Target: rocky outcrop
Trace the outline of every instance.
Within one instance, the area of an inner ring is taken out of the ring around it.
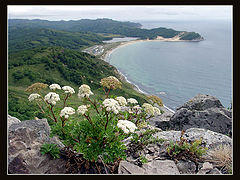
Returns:
[[[8,121],[7,122],[8,128],[13,124],[21,122],[20,120],[15,117],[14,117],[10,115],[8,115]]]
[[[197,163],[187,159],[176,161],[169,160],[169,157],[166,150],[170,142],[171,141],[175,142],[180,140],[181,135],[181,131],[169,130],[171,131],[161,131],[154,134],[153,133],[153,137],[166,140],[161,143],[149,144],[142,149],[138,150],[134,149],[134,147],[131,143],[127,143],[128,148],[129,152],[126,161],[122,161],[122,165],[120,162],[119,171],[120,174],[157,174],[161,175],[166,174],[221,174],[221,172],[209,162],[201,162]],[[201,138],[202,138],[202,142],[201,146],[209,148],[208,150],[214,149],[222,145],[227,145],[232,148],[232,139],[229,137],[220,133],[214,132],[209,130],[197,128],[190,128],[184,132],[182,137],[190,143]],[[141,163],[140,157],[145,157],[148,163]],[[126,142],[130,141],[130,136]],[[171,163],[175,163],[174,165]]]
[[[180,174],[176,165],[172,160],[154,160],[152,161],[142,165],[142,167],[137,166],[132,163],[125,161],[121,161],[119,166],[118,173],[119,174],[136,174],[140,175],[141,174],[152,175],[156,174],[160,175],[175,175]]]
[[[176,113],[171,117],[169,121],[160,121],[156,122],[156,126],[164,130],[168,129],[169,130],[186,130],[190,128],[202,128],[210,130],[219,133],[231,135],[232,133],[232,112],[222,106],[221,102],[216,98],[212,96],[199,94],[177,109]]]
[[[190,128],[185,131],[183,135],[183,138],[187,139],[189,142],[193,142],[194,140],[199,139],[202,137],[202,143],[209,149],[215,148],[220,145],[227,145],[232,146],[232,139],[229,137],[220,133],[214,132],[209,130],[197,128]],[[165,139],[168,141],[180,141],[181,131],[177,131],[171,130],[170,131],[166,131],[158,132],[152,136],[164,139]]]
[[[61,148],[65,147],[56,137],[50,138],[49,136],[50,132],[50,128],[46,119],[41,119],[39,120],[27,120],[25,121],[12,123],[9,127],[8,132],[8,172],[11,174],[61,174],[65,173],[65,161],[62,159],[58,159],[54,160],[48,155],[41,155],[40,150],[42,144],[47,143],[51,144],[52,143],[57,144]],[[12,122],[11,117],[8,118],[9,122]]]

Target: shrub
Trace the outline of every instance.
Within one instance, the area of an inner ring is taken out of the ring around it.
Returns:
[[[106,163],[113,163],[121,159],[125,159],[126,155],[125,150],[126,148],[122,141],[125,138],[132,134],[137,128],[136,124],[141,121],[138,119],[133,120],[133,117],[141,117],[145,122],[148,114],[143,108],[140,113],[139,108],[133,106],[138,103],[131,98],[127,104],[122,101],[124,97],[118,98],[109,95],[110,90],[121,88],[121,82],[111,76],[112,77],[105,78],[102,85],[105,93],[105,99],[103,100],[93,99],[94,95],[89,86],[84,84],[79,87],[78,98],[79,96],[79,104],[78,108],[75,108],[67,106],[67,102],[75,92],[75,90],[69,86],[61,87],[56,84],[48,86],[52,92],[50,92],[44,97],[41,95],[39,87],[46,88],[46,84],[36,84],[31,86],[26,90],[29,92],[37,91],[37,93],[31,94],[28,99],[37,104],[43,114],[46,114],[50,122],[51,130],[51,135],[57,135],[64,144],[67,147],[83,155],[83,158],[92,163],[96,162],[100,159]],[[64,94],[59,96],[57,93]],[[151,118],[154,115],[150,115]]]

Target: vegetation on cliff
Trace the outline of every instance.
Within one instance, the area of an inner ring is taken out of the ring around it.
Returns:
[[[8,67],[8,108],[9,114],[18,118],[21,120],[33,119],[35,116],[42,117],[36,110],[37,107],[29,104],[26,98],[27,94],[23,90],[28,86],[37,82],[41,82],[49,85],[53,83],[57,83],[63,86],[67,84],[75,88],[85,83],[91,85],[92,88],[95,94],[99,94],[98,92],[102,90],[100,83],[101,79],[107,76],[115,76],[121,78],[117,72],[116,68],[108,64],[108,63],[86,53],[60,47],[38,47],[33,49],[21,51],[9,54]],[[110,93],[136,98],[140,103],[146,102],[146,96],[137,92],[133,89],[132,85],[126,82],[123,82],[123,88]],[[71,103],[75,103],[75,98],[73,98]]]
[[[197,33],[193,32],[177,31],[173,29],[161,27],[157,28],[150,29],[146,29],[140,28],[142,24],[130,22],[123,22],[117,21],[110,19],[99,19],[93,20],[85,19],[74,21],[58,21],[36,20],[14,19],[9,19],[9,27],[34,27],[49,28],[53,29],[66,31],[71,32],[83,32],[104,33],[108,33],[122,35],[130,37],[138,37],[141,39],[154,39],[158,37],[156,36],[161,36],[165,38],[171,38],[183,32],[182,40],[188,40],[199,39],[202,37]]]

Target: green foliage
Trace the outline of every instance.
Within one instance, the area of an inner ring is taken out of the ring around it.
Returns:
[[[142,155],[140,157],[140,162],[143,164],[148,163],[148,161],[146,157]]]
[[[27,99],[27,95],[23,91],[11,88],[8,91],[8,114],[10,114],[12,116],[16,117],[20,120],[27,120],[34,119],[34,117],[36,117],[43,118],[44,116],[45,115],[41,114],[37,106],[29,103],[29,102]]]
[[[34,28],[40,27],[41,28],[48,28],[60,30],[64,31],[77,32],[83,32],[102,33],[100,34],[107,33],[116,34],[131,37],[138,37],[141,39],[154,39],[158,36],[161,36],[165,38],[171,38],[184,31],[177,31],[172,29],[166,28],[161,27],[152,29],[146,29],[140,28],[141,24],[137,23],[116,21],[109,19],[100,19],[92,20],[84,19],[77,21],[57,21],[51,22],[53,21],[39,20],[23,20],[9,19],[9,28],[27,28],[31,27]],[[199,38],[199,34],[192,32],[190,32],[184,35],[183,35],[182,39],[186,40],[190,40],[192,38]],[[52,32],[49,34],[53,34],[56,36],[58,31],[56,32]],[[31,42],[31,44],[36,45],[36,42]]]
[[[136,130],[137,126],[130,120],[123,121],[122,113],[121,112],[121,103],[113,99],[115,97],[109,95],[110,91],[116,88],[121,88],[121,86],[115,86],[122,83],[117,78],[110,76],[115,79],[114,83],[110,81],[100,85],[110,87],[109,91],[104,89],[105,100],[94,98],[92,96],[93,94],[88,85],[84,84],[80,86],[78,96],[81,97],[76,104],[69,103],[69,99],[72,99],[75,92],[67,93],[62,90],[55,90],[51,89],[51,91],[55,91],[59,94],[51,94],[51,96],[41,96],[42,92],[47,93],[45,89],[38,90],[37,86],[43,86],[43,83],[35,83],[26,89],[34,90],[30,93],[39,93],[37,97],[33,94],[29,95],[33,104],[37,104],[43,114],[48,118],[51,129],[51,136],[57,135],[67,148],[69,147],[82,154],[85,159],[90,162],[97,162],[100,157],[106,163],[113,163],[121,159],[126,159],[126,147],[122,141]],[[141,143],[145,144],[158,142],[160,140],[149,137],[156,131],[154,130],[144,132]],[[54,98],[56,102],[53,103],[47,99]],[[132,105],[122,104],[125,107],[132,108]],[[77,113],[73,107],[77,105]],[[143,117],[147,114],[143,110]],[[111,87],[107,86],[111,83]],[[45,149],[51,147],[47,146]],[[101,81],[103,82],[104,77]]]
[[[55,46],[60,46],[69,49],[73,49],[77,50],[85,48],[89,46],[95,45],[96,43],[100,43],[104,40],[105,40],[109,39],[102,36],[94,33],[88,32],[85,33],[81,32],[71,32],[61,31],[54,29],[49,29],[34,27],[36,28],[28,27],[14,27],[10,26],[9,29],[9,52],[12,53],[24,50],[35,48],[41,46],[46,46],[50,47]]]
[[[176,159],[181,159],[182,157],[189,158],[195,160],[198,158],[199,158],[206,153],[207,148],[205,148],[201,146],[202,142],[202,138],[196,140],[192,142],[191,143],[187,142],[187,140],[182,137],[184,132],[183,130],[180,139],[180,141],[176,141],[175,143],[171,141],[168,147],[167,148],[167,152],[170,157]]]
[[[139,135],[136,133],[135,132],[132,136],[131,142],[135,143],[141,146],[142,148],[148,145],[149,144],[163,143],[165,140],[161,138],[151,136],[160,130],[156,129],[148,129],[146,130]]]
[[[62,86],[68,84],[76,88],[85,83],[91,85],[92,88],[95,94],[101,96],[102,88],[100,85],[101,78],[112,75],[118,77],[118,75],[115,68],[107,63],[88,54],[68,49],[64,49],[60,47],[40,47],[11,54],[10,54],[8,63],[9,67],[8,76],[8,85],[9,89],[13,89],[15,90],[10,92],[12,96],[16,97],[15,99],[10,97],[8,98],[10,114],[22,120],[31,119],[35,117],[31,106],[26,98],[21,98],[17,100],[19,93],[27,97],[27,93],[23,92],[25,88],[35,82],[42,82],[48,84],[58,83]],[[131,97],[136,98],[141,104],[147,101],[146,96],[135,91],[129,83],[123,81],[123,88],[110,92],[110,95],[117,95],[117,94],[127,97],[125,98]],[[27,110],[18,113],[19,109],[23,108]],[[39,118],[43,116],[34,114]],[[71,102],[75,100],[72,98]]]
[[[60,152],[59,148],[56,144],[52,144],[44,143],[41,147],[41,148],[40,150],[41,154],[45,155],[43,154],[49,154],[55,159],[60,158]]]
[[[200,34],[193,32],[185,32],[180,36],[180,40],[187,40],[200,39],[201,38]]]

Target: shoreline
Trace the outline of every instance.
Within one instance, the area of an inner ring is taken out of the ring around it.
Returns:
[[[140,42],[154,42],[158,41],[163,42],[198,42],[203,40],[180,40],[180,38],[177,34],[177,36],[175,36],[171,38],[165,38],[161,36],[157,36],[157,38],[155,39],[144,39],[146,40],[140,39],[127,41],[119,42],[121,43],[108,50],[104,52],[103,53],[100,57],[100,59],[101,59],[107,62],[106,59],[115,49],[123,47],[127,45],[128,45]]]
[[[143,42],[148,41],[146,42],[159,41],[166,42],[168,41],[173,42],[177,42],[190,41],[188,40],[179,40],[179,39],[175,37],[171,38],[165,38],[159,37],[156,39],[152,40],[146,39],[148,40],[135,40],[122,42],[119,44],[108,50],[104,53],[102,54],[100,58],[106,62],[110,63],[109,64],[111,63],[107,60],[110,55],[117,49],[125,46],[139,42]],[[137,85],[132,82],[128,80],[127,76],[122,73],[119,69],[115,67],[117,70],[117,71],[124,80],[133,86],[134,89],[140,93],[147,95],[151,95],[150,94],[140,89]],[[170,113],[175,113],[175,111],[163,104],[163,107],[161,107],[162,110],[172,112]]]

